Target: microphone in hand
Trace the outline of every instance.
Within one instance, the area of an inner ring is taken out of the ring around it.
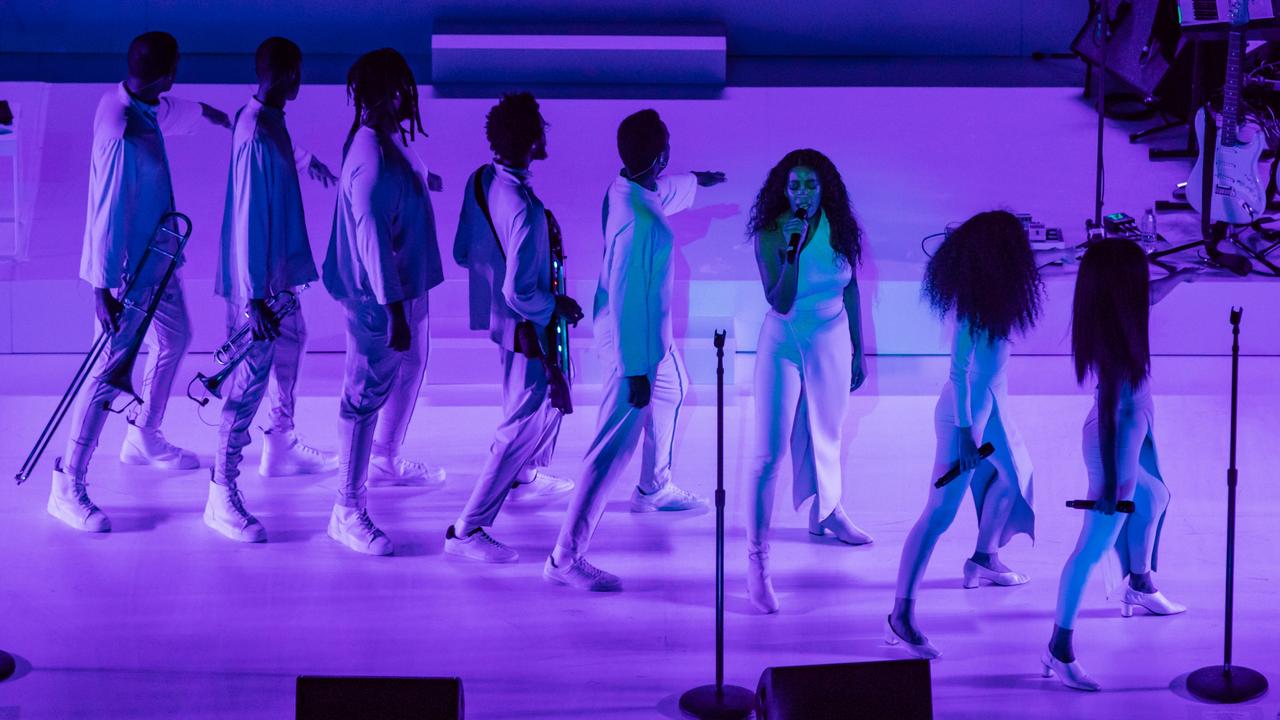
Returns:
[[[808,211],[807,207],[802,206],[797,208],[793,217],[803,223],[803,232],[793,232],[791,233],[787,250],[787,263],[794,263],[796,259],[803,236],[807,235],[808,227],[807,219]]]

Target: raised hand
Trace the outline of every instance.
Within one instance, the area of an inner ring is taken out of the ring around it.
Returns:
[[[232,123],[230,117],[224,112],[208,104],[201,102],[202,116],[212,124],[228,129],[232,129]]]
[[[708,187],[720,184],[726,181],[726,177],[723,172],[715,171],[694,171],[693,173],[697,179],[697,185],[704,187]]]
[[[338,182],[338,179],[324,163],[320,161],[317,157],[313,156],[308,166],[308,174],[312,179],[321,183],[326,188]]]

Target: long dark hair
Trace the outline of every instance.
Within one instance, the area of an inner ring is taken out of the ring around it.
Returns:
[[[347,96],[355,109],[353,122],[346,141],[348,146],[360,126],[368,110],[393,102],[393,96],[398,92],[405,103],[404,110],[398,121],[408,120],[408,129],[400,125],[401,140],[405,144],[416,136],[417,131],[425,134],[420,116],[418,88],[412,71],[402,55],[392,48],[383,48],[365,54],[358,58],[349,70],[347,77]]]
[[[931,307],[942,317],[953,310],[958,320],[968,323],[972,338],[985,334],[992,340],[1006,340],[1015,330],[1022,333],[1033,327],[1041,309],[1043,286],[1025,228],[1013,214],[1005,211],[990,211],[977,214],[965,222],[944,241],[927,265],[922,290]]]
[[[1126,240],[1105,240],[1090,246],[1082,259],[1074,293],[1072,321],[1072,351],[1078,383],[1082,383],[1090,373],[1099,379],[1123,380],[1136,387],[1148,376],[1150,367],[1149,333],[1149,270],[1144,252],[1136,243]]]
[[[830,159],[819,151],[811,149],[798,149],[788,153],[770,171],[751,210],[747,233],[757,240],[764,232],[778,230],[778,222],[791,208],[785,192],[790,171],[801,166],[811,168],[817,173],[821,187],[821,207],[828,220],[831,246],[843,261],[855,267],[860,263],[862,232],[854,216],[847,189],[838,170]]]

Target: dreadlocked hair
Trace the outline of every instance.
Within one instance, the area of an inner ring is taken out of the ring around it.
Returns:
[[[412,71],[402,55],[392,48],[384,48],[363,54],[351,67],[347,76],[347,99],[354,104],[354,119],[346,142],[348,146],[368,113],[373,110],[394,102],[394,97],[398,92],[404,104],[396,118],[402,141],[406,146],[420,132],[425,134],[420,116],[418,88]],[[403,124],[406,119],[409,123],[407,130]]]

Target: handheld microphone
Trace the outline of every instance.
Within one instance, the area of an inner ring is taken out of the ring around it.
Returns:
[[[787,253],[787,258],[788,262],[795,262],[802,238],[802,233],[791,233]],[[805,222],[806,234],[808,225],[807,222],[808,209],[802,206],[796,209],[794,216],[795,218]]]
[[[1083,510],[1093,510],[1096,506],[1096,501],[1092,500],[1070,500],[1066,502],[1066,507]],[[1116,512],[1130,514],[1135,512],[1136,507],[1133,501],[1120,500],[1116,504]]]
[[[940,488],[945,486],[958,477],[961,473],[960,464],[957,462],[942,476],[935,481],[935,488]],[[994,446],[988,442],[978,448],[978,453],[981,458],[988,458],[994,451]]]

